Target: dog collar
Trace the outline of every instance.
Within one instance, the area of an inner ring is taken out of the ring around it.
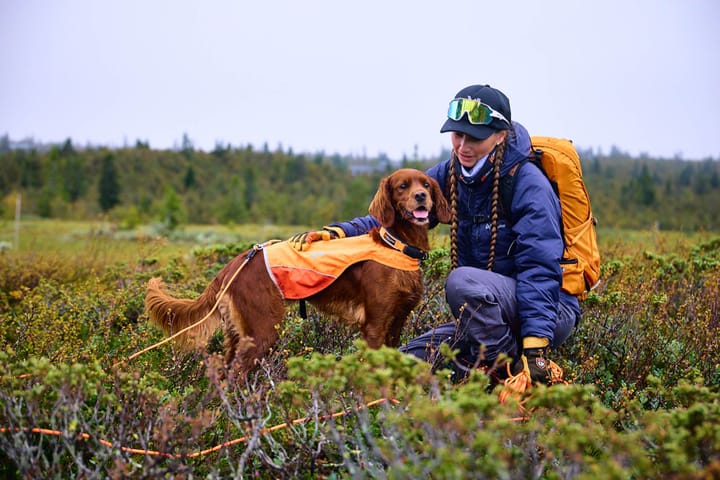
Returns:
[[[386,228],[381,226],[379,230],[379,234],[385,243],[392,248],[401,252],[410,257],[421,261],[427,259],[428,254],[419,248],[406,244],[389,232]]]

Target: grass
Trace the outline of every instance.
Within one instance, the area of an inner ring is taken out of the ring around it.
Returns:
[[[168,237],[160,236],[155,226],[143,226],[133,230],[117,230],[113,223],[102,221],[88,222],[32,219],[22,221],[19,230],[19,245],[15,245],[15,224],[8,222],[0,223],[0,241],[9,251],[11,256],[62,256],[79,262],[99,265],[108,265],[118,262],[138,263],[151,258],[163,263],[173,258],[189,255],[194,248],[216,244],[257,242],[277,238],[283,239],[307,228],[294,226],[258,225],[228,226],[224,225],[189,225],[175,231]]]
[[[118,230],[113,223],[100,220],[94,222],[30,219],[21,221],[19,232],[19,248],[15,248],[15,224],[7,221],[0,223],[0,244],[20,254],[75,255],[99,263],[111,264],[117,261],[134,261],[152,257],[162,261],[188,254],[195,248],[217,244],[261,242],[272,239],[286,239],[294,234],[317,227],[263,224],[231,225],[186,225],[166,237],[159,235],[155,226],[142,226],[132,230]],[[651,230],[621,230],[600,228],[598,232],[598,239],[603,257],[621,257],[639,250],[646,250],[661,254],[672,252],[685,252],[694,245],[712,238],[713,234],[709,232],[693,233]],[[442,225],[431,232],[431,244],[435,247],[446,246],[449,242],[449,227]]]
[[[121,232],[108,223],[28,220],[21,223],[19,248],[0,251],[0,428],[13,428],[16,433],[0,435],[0,477],[167,478],[470,478],[709,478],[720,470],[720,378],[717,371],[718,343],[720,239],[708,234],[687,235],[679,232],[599,230],[604,273],[603,283],[584,303],[584,320],[556,356],[572,385],[538,390],[526,401],[532,415],[522,422],[507,421],[518,415],[514,405],[499,405],[483,374],[473,375],[466,384],[451,385],[442,374],[430,375],[426,363],[412,361],[396,349],[370,351],[352,341],[357,335],[312,312],[305,320],[290,309],[277,346],[246,383],[228,382],[223,375],[221,336],[216,335],[205,352],[182,352],[171,342],[124,363],[129,356],[163,338],[144,316],[144,289],[148,277],[161,274],[183,296],[196,296],[240,244],[289,237],[307,227],[266,225],[186,226],[165,239],[151,226]],[[410,318],[404,335],[410,335],[449,318],[443,295],[447,253],[437,248],[426,264],[427,298]],[[127,454],[99,443],[99,438],[123,446],[178,453],[177,458]],[[242,436],[247,442],[198,459],[184,456]],[[446,247],[448,234],[442,227],[431,234],[434,247]],[[44,437],[25,431],[31,426],[57,429],[58,437]],[[275,432],[262,430],[300,417],[309,420]],[[390,397],[401,403],[367,409],[367,401]],[[13,224],[0,224],[0,242],[13,238]],[[341,410],[349,415],[329,418]],[[78,441],[77,431],[89,436]]]

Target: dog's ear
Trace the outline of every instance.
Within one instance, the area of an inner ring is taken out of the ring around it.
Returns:
[[[392,201],[392,183],[388,177],[384,177],[381,181],[375,195],[368,208],[369,213],[377,219],[384,227],[389,228],[393,226],[395,218],[395,210]]]
[[[431,194],[433,202],[433,210],[438,221],[442,223],[449,223],[451,219],[451,209],[443,193],[441,188],[436,180],[430,177],[429,177],[431,188]]]

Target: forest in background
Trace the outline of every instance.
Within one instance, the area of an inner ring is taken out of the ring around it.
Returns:
[[[12,148],[6,134],[0,144],[0,215],[6,220],[14,218],[19,195],[23,216],[72,220],[110,220],[122,229],[154,223],[170,231],[184,224],[277,224],[315,226],[364,214],[381,177],[401,165],[425,169],[441,159],[404,159],[344,157],[338,154],[295,154],[292,149],[239,147],[217,145],[212,152],[196,150],[186,135],[177,150],[155,150],[139,140],[133,147],[114,148],[94,147],[77,148],[69,138],[63,144],[40,148]],[[602,229],[648,229],[687,231],[718,231],[720,227],[720,171],[720,161],[710,158],[700,161],[676,159],[633,158],[614,148],[608,155],[581,150],[583,170],[595,214]]]

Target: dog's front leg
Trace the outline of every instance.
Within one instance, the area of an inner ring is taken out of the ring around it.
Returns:
[[[388,330],[387,325],[390,320],[385,317],[368,317],[361,328],[361,336],[370,348],[378,349],[385,344],[386,336]]]

